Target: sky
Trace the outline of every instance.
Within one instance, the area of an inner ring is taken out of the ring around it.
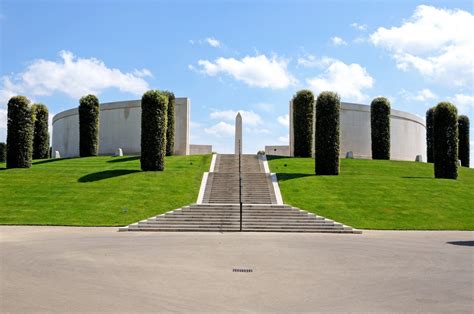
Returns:
[[[46,103],[52,115],[77,106],[80,97],[89,93],[97,94],[101,102],[139,99],[147,89],[172,90],[177,97],[189,97],[191,101],[191,144],[213,144],[213,150],[221,153],[232,152],[235,114],[241,111],[244,123],[244,153],[255,153],[266,145],[288,145],[288,102],[299,89],[310,88],[316,95],[323,90],[338,91],[342,101],[369,104],[374,97],[385,96],[390,100],[392,108],[409,112],[424,117],[427,109],[442,101],[450,101],[471,120],[471,157],[474,152],[474,1],[469,1],[246,1],[125,1],[93,0],[51,1],[0,0],[0,142],[6,140],[7,101],[13,95],[25,95],[33,102]]]

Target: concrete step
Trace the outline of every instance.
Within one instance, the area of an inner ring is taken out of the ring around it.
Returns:
[[[288,218],[281,219],[265,218],[267,219],[242,217],[242,222],[248,225],[257,224],[302,224],[306,223],[315,224],[336,225],[340,225],[340,224],[320,219],[314,219],[309,220],[305,219],[286,219]],[[240,222],[239,215],[234,217],[228,217],[224,218],[214,217],[169,217],[162,219],[150,219],[145,223],[161,222],[159,223],[182,222],[199,222],[197,223],[206,222]]]
[[[251,212],[247,211],[243,211],[242,213],[244,217],[254,216],[257,217],[261,216],[266,217],[271,217],[269,216],[278,217],[317,217],[310,214],[298,212],[282,212],[260,211]],[[225,216],[234,215],[238,215],[241,213],[238,211],[229,212],[209,211],[185,211],[177,213],[170,214],[166,214],[166,216],[175,215],[182,215],[180,216],[189,215],[216,215]]]
[[[270,174],[264,172],[263,162],[255,155],[242,155],[240,160],[242,172],[239,176],[239,160],[238,155],[217,155],[214,172],[210,172],[204,192],[204,204],[192,204],[165,214],[142,221],[120,229],[124,231],[185,231],[208,232],[235,232],[240,230],[240,192],[242,201],[245,203],[242,210],[242,231],[249,232],[312,232],[359,233],[359,231],[320,216],[309,213],[288,205],[277,205]]]

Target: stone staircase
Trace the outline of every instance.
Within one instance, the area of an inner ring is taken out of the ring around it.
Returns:
[[[238,155],[216,155],[213,169],[207,175],[207,181],[203,182],[204,192],[200,203],[187,206],[120,228],[120,231],[212,231],[223,232],[240,230],[239,181],[239,162]],[[278,204],[277,191],[273,188],[272,178],[265,160],[255,155],[241,155],[242,199],[243,204],[242,217],[242,231],[251,232],[310,232],[343,233],[361,233],[360,231],[320,216],[315,215],[288,205]]]
[[[215,171],[209,173],[204,196],[203,203],[216,204],[239,204],[239,162],[238,155],[217,155]],[[263,161],[259,159],[257,155],[241,155],[242,183],[242,202],[245,204],[276,204],[276,197],[272,187],[270,174],[264,172]]]
[[[229,204],[222,205],[200,204],[194,204],[166,213],[162,215],[150,218],[128,226],[126,231],[213,231],[218,232],[239,231],[240,225],[240,214],[239,205]],[[243,208],[243,231],[250,232],[320,232],[343,233],[356,233],[354,229],[320,216],[315,215],[287,205],[245,205]]]

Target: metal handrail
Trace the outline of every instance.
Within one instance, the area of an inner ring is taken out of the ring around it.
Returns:
[[[239,148],[239,195],[240,213],[240,232],[242,232],[242,226],[243,212],[242,193],[242,185],[241,166],[241,141],[240,138],[238,142]]]

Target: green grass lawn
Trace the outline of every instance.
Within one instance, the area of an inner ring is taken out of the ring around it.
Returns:
[[[434,179],[433,164],[396,161],[341,159],[340,176],[314,176],[314,159],[306,158],[269,158],[271,171],[276,172],[284,202],[303,209],[357,228],[374,229],[451,230],[474,230],[474,169],[460,168],[458,180]]]
[[[162,172],[141,172],[139,157],[99,157],[43,160],[35,161],[30,169],[5,169],[5,163],[0,163],[0,224],[34,224],[88,226],[117,226],[126,225],[195,202],[198,194],[203,172],[208,171],[210,163],[211,155],[199,155],[197,156],[175,156],[166,158],[166,170]]]

